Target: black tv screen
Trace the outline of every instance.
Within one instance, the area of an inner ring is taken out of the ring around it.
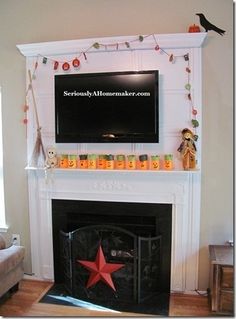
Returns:
[[[83,74],[55,75],[55,132],[56,143],[102,143],[107,142],[111,143],[115,142],[122,143],[155,143],[159,142],[158,125],[158,71],[147,71],[135,72],[130,72],[95,73]]]

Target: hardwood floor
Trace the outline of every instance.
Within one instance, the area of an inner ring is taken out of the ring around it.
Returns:
[[[208,298],[205,296],[194,295],[180,294],[172,294],[170,299],[169,316],[178,317],[178,316],[183,317],[187,316],[190,317],[206,317],[213,316],[209,309]]]
[[[37,303],[51,286],[51,283],[47,282],[28,280],[23,280],[20,284],[19,290],[8,299],[0,303],[0,316],[5,317],[35,317],[33,316],[42,317],[68,317],[72,316],[77,317],[85,316],[90,317],[132,317],[145,316],[132,313],[115,313],[109,312],[93,311],[81,308],[55,305],[42,303]],[[184,316],[203,317],[211,316],[209,309],[207,298],[202,296],[194,295],[172,294],[170,300],[170,305],[169,316],[175,317],[180,316],[180,317]]]

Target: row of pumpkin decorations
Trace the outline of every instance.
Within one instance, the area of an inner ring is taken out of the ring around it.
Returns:
[[[168,154],[164,155],[162,159],[159,155],[154,155],[148,156],[147,154],[143,154],[138,156],[134,155],[127,155],[121,154],[117,155],[109,154],[79,154],[81,155],[62,154],[57,156],[55,148],[48,148],[47,153],[46,168],[60,168],[77,169],[75,168],[84,169],[105,169],[109,170],[116,169],[123,170],[121,169],[136,170],[134,169],[146,170],[150,169],[153,170],[157,170],[162,169],[167,170],[171,170],[174,168],[173,161],[173,154]]]
[[[123,169],[134,170],[136,169],[145,170],[149,169],[156,170],[162,169],[167,170],[171,170],[174,168],[173,161],[173,154],[167,154],[161,159],[159,155],[151,155],[150,157],[146,154],[138,155],[138,159],[136,155],[129,155],[125,156],[124,154],[115,156],[112,154],[90,154],[72,155],[64,154],[57,156],[56,148],[48,147],[45,165],[46,168],[56,168],[54,167],[64,168],[97,169]],[[182,130],[182,141],[177,150],[181,154],[183,169],[186,170],[195,170],[197,161],[196,158],[196,153],[195,136],[192,131],[187,128]]]

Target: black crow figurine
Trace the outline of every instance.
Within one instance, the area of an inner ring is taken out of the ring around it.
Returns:
[[[208,32],[210,30],[212,30],[220,34],[221,36],[224,35],[225,31],[217,27],[208,21],[204,15],[205,14],[199,13],[195,14],[198,15],[200,19],[200,23],[203,28],[205,28],[205,31]]]

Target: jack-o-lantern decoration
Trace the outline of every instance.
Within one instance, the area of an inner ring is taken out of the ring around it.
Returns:
[[[160,168],[160,157],[157,155],[152,155],[151,158],[151,165],[150,165],[152,170],[159,170]]]
[[[68,168],[68,155],[64,154],[62,154],[61,156],[60,154],[59,167],[62,168]]]
[[[109,170],[114,169],[114,155],[110,154],[106,156],[106,169],[111,169]]]
[[[188,32],[191,33],[200,32],[200,27],[197,25],[194,24],[190,26]]]
[[[83,155],[79,155],[79,160],[80,158],[79,163],[79,168],[82,169],[87,169],[88,167],[88,155],[86,154],[81,154]]]
[[[139,168],[140,170],[144,170],[148,169],[148,155],[144,154],[145,155],[140,155],[139,158]]]
[[[125,155],[117,155],[116,158],[116,168],[119,169],[124,169],[125,167]]]
[[[164,155],[164,169],[167,170],[172,170],[173,168],[173,155],[171,154],[168,154]]]
[[[98,157],[98,168],[101,169],[105,169],[106,167],[106,155],[102,154],[101,153]]]
[[[77,168],[77,156],[75,155],[68,155],[68,168],[72,169]]]
[[[127,158],[127,169],[130,170],[135,170],[136,168],[136,156],[134,155],[128,155]]]
[[[96,164],[97,157],[96,154],[89,154],[88,157],[88,169],[96,169],[97,165]]]

